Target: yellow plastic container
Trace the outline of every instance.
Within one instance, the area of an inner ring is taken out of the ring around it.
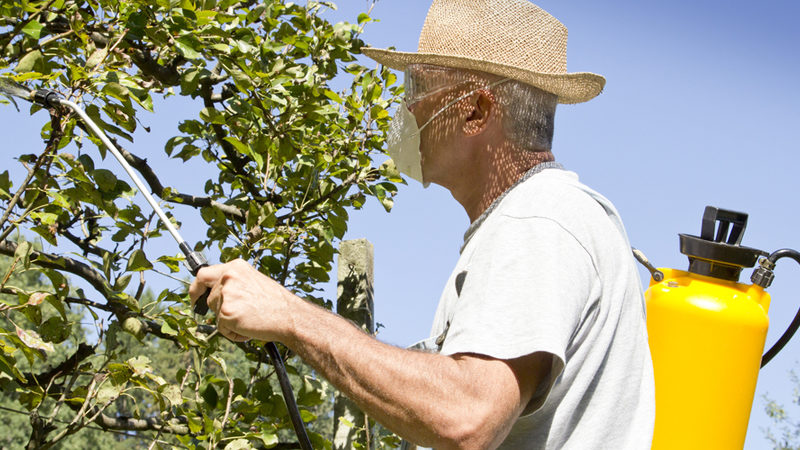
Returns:
[[[655,375],[656,401],[656,418],[652,449],[742,449],[745,438],[769,322],[767,314],[771,296],[760,287],[673,269],[660,269],[665,277],[660,283],[652,280],[645,296],[647,303],[647,322]]]

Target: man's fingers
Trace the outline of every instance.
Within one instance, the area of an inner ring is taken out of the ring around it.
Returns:
[[[207,300],[207,303],[210,309],[214,312],[217,317],[219,317],[222,304],[222,286],[220,283],[216,283],[212,287]]]
[[[224,265],[215,265],[213,266],[205,267],[199,270],[197,275],[189,288],[189,293],[192,303],[192,304],[209,288],[213,287],[224,271]]]
[[[234,342],[244,342],[250,339],[250,338],[241,334],[235,332],[231,330],[223,325],[218,323],[217,326],[217,330],[224,336],[230,340]]]

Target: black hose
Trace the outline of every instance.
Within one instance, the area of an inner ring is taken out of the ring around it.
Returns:
[[[299,441],[300,446],[302,450],[313,450],[296,402],[288,376],[282,358],[274,342],[267,342],[265,346],[276,372],[286,406],[294,429]]]
[[[761,369],[774,358],[784,347],[794,335],[800,326],[800,308],[787,329],[778,340],[763,356],[761,362]],[[788,257],[794,260],[800,264],[800,252],[790,249],[781,249],[772,253],[767,259],[774,265],[776,261],[782,258]]]

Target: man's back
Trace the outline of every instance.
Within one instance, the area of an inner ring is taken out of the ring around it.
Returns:
[[[442,354],[476,353],[507,360],[538,351],[554,355],[550,377],[539,390],[500,448],[649,448],[654,418],[652,365],[648,347],[641,284],[619,216],[609,201],[579,183],[574,173],[549,168],[512,188],[468,233],[462,255],[443,293],[431,336],[443,336]]]

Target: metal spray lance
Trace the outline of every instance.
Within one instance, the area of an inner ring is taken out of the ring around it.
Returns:
[[[208,266],[207,260],[201,252],[193,251],[180,234],[153,197],[147,188],[113,143],[79,105],[63,98],[56,92],[49,90],[31,91],[27,99],[49,108],[58,109],[62,107],[68,108],[77,114],[82,122],[86,124],[94,135],[99,138],[121,165],[172,236],[185,256],[186,265],[194,277],[201,268]],[[267,342],[265,347],[276,371],[286,405],[301,448],[305,450],[312,449],[310,441],[305,429],[280,353],[273,342]],[[204,316],[208,311],[207,299],[210,291],[208,288],[194,304],[194,312]],[[12,95],[19,95],[12,91]]]

